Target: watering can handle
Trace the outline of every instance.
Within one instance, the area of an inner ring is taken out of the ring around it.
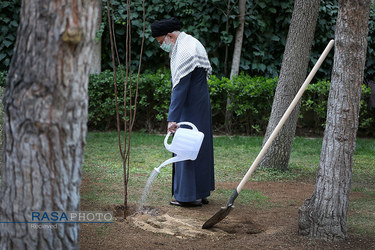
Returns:
[[[198,131],[197,127],[192,123],[190,122],[180,122],[176,124],[179,125],[187,125],[191,127],[192,127],[193,131]],[[170,144],[168,144],[168,140],[170,135],[171,135],[171,132],[169,131],[166,136],[164,140],[164,144],[167,149],[170,147]]]
[[[170,131],[169,131],[166,136],[164,140],[164,144],[167,149],[169,149],[170,145],[169,143],[168,145],[168,139],[171,133]]]
[[[195,131],[198,131],[197,127],[192,123],[190,122],[180,122],[176,124],[179,125],[187,125],[191,127],[193,127],[191,128]]]

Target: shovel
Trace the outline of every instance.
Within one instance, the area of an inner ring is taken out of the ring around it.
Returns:
[[[265,154],[269,147],[293,110],[297,104],[299,100],[311,81],[334,44],[334,40],[331,40],[316,63],[312,70],[301,87],[297,94],[288,108],[277,125],[265,144],[251,166],[237,187],[232,194],[226,206],[221,208],[220,210],[204,223],[202,227],[204,229],[209,229],[222,220],[229,214],[233,207],[234,200],[235,200],[241,191],[243,187],[254,171]]]

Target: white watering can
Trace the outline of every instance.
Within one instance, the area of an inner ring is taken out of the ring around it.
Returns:
[[[162,163],[159,167],[154,169],[160,174],[160,169],[164,166],[171,163],[188,160],[194,160],[197,158],[204,136],[202,132],[198,131],[197,127],[193,123],[187,122],[181,122],[176,125],[188,125],[193,129],[190,129],[179,127],[174,134],[173,140],[172,140],[171,144],[168,144],[168,139],[171,134],[169,131],[164,140],[164,144],[167,150],[177,155],[169,159]]]

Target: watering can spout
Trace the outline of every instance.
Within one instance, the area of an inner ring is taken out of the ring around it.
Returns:
[[[185,157],[180,156],[176,156],[174,157],[173,157],[169,159],[162,163],[159,167],[153,169],[158,173],[160,173],[161,168],[171,163],[187,160],[187,158]]]
[[[154,168],[154,172],[155,170],[159,175],[160,173],[160,171],[161,167],[157,167],[159,168]]]

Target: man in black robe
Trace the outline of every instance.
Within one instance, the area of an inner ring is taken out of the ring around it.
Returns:
[[[162,49],[169,53],[172,83],[172,92],[168,118],[168,131],[175,132],[178,127],[177,122],[187,121],[193,123],[200,131],[204,133],[204,139],[199,153],[197,159],[193,161],[189,160],[175,163],[174,166],[173,185],[172,189],[175,200],[171,201],[171,205],[188,206],[197,206],[208,203],[207,197],[209,196],[211,191],[215,189],[214,172],[213,140],[212,131],[211,108],[207,80],[211,72],[211,66],[205,48],[198,40],[184,32],[180,32],[181,24],[177,18],[172,18],[156,21],[151,25],[152,35],[157,41]]]

